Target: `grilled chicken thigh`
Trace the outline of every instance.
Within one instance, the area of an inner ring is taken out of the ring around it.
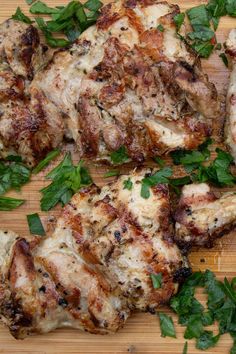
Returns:
[[[230,148],[236,162],[236,29],[232,29],[230,33],[227,41],[226,42],[226,52],[229,56],[232,69],[228,91],[227,96],[227,110],[225,130],[225,136],[226,142]]]
[[[192,184],[184,186],[182,190],[182,194],[175,215],[175,240],[180,247],[187,248],[193,246],[212,246],[215,239],[222,236],[236,227],[236,196],[234,192],[226,192],[221,195],[221,197],[217,197],[215,193],[211,191],[209,185],[203,183],[201,184]]]
[[[29,334],[47,332],[57,327],[67,326],[83,329],[93,333],[106,333],[113,332],[123,325],[132,310],[137,310],[154,312],[162,304],[167,303],[172,295],[176,293],[180,281],[191,272],[187,261],[173,241],[173,227],[170,217],[170,204],[168,188],[162,184],[152,188],[150,198],[146,200],[140,196],[142,173],[135,172],[130,176],[123,176],[109,186],[105,186],[101,190],[94,186],[84,189],[74,197],[63,210],[52,236],[43,239],[35,238],[27,240],[12,233],[0,232],[0,267],[1,271],[0,300],[0,312],[15,338],[22,338]],[[154,289],[150,274],[161,275],[161,283],[159,288]],[[129,177],[133,185],[132,190],[124,189],[124,181]]]
[[[197,56],[177,37],[174,16],[180,12],[178,6],[155,0],[145,1],[121,0],[104,6],[96,25],[86,30],[70,48],[56,52],[48,65],[38,72],[31,86],[43,91],[46,97],[65,115],[66,135],[74,139],[81,155],[95,158],[108,159],[111,152],[125,146],[130,158],[140,162],[148,157],[164,153],[177,148],[194,148],[210,134],[213,125],[212,121],[217,122],[220,114],[220,104],[215,87],[202,72]],[[163,25],[163,32],[158,29],[158,25]]]
[[[46,55],[44,47],[40,45],[38,32],[36,28],[14,20],[9,20],[0,25],[0,158],[4,158],[8,155],[13,154],[19,154],[29,166],[32,166],[50,150],[60,144],[63,138],[64,132],[64,123],[61,115],[56,108],[40,90],[32,88],[29,93],[29,85],[39,67],[46,61]]]

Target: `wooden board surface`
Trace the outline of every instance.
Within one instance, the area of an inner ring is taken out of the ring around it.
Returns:
[[[177,339],[161,338],[158,320],[155,315],[143,314],[135,314],[128,321],[124,328],[114,335],[106,336],[93,335],[73,330],[62,329],[46,335],[27,338],[23,341],[17,341],[10,336],[7,329],[0,325],[0,353],[23,354],[70,354],[74,353],[83,354],[115,354],[134,353],[138,354],[159,353],[164,354],[171,353],[175,354],[182,353],[184,343],[183,334],[183,329],[177,325],[177,318],[173,316],[177,331]],[[236,233],[232,233],[219,241],[217,245],[211,250],[200,250],[192,252],[190,259],[194,270],[203,270],[208,268],[215,272],[219,278],[236,276]],[[28,200],[25,204],[14,212],[0,212],[0,229],[12,229],[22,235],[29,233],[25,215],[35,212],[39,212],[45,225],[48,219],[49,214],[40,212],[39,202],[40,196],[39,190],[48,183],[44,180],[44,174],[40,173],[32,179],[32,182],[25,186],[20,195],[12,192],[8,196],[17,196]],[[203,62],[203,66],[212,81],[216,84],[219,91],[224,94],[226,90],[229,74],[218,55],[214,54],[211,59]],[[10,17],[15,11],[18,5],[27,13],[29,9],[24,0],[0,0],[0,22]],[[221,21],[217,34],[218,41],[224,43],[230,29],[236,26],[236,19],[224,17]],[[207,351],[207,353],[228,353],[232,343],[231,338],[226,334],[220,340],[216,348]],[[90,165],[94,181],[100,184],[104,183],[102,176],[106,168],[98,166]],[[183,10],[205,2],[197,0],[175,1]],[[188,354],[199,353],[200,351],[196,350],[194,341],[189,341],[189,347]],[[46,0],[47,4],[53,6],[66,3],[66,0]],[[59,209],[54,214],[59,213]]]

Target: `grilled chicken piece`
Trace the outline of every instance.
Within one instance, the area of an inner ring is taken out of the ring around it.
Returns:
[[[39,43],[39,35],[37,29],[21,22],[9,20],[0,25],[0,158],[4,158],[10,154],[16,154],[21,155],[23,159],[29,166],[33,166],[40,159],[50,150],[60,144],[63,138],[64,132],[64,125],[62,116],[55,106],[48,99],[43,92],[37,89],[31,89],[29,95],[29,85],[38,67],[46,61],[47,56],[44,49]]]
[[[226,42],[226,52],[230,60],[231,65],[232,69],[228,91],[227,96],[227,111],[225,129],[225,139],[227,144],[231,150],[231,151],[236,163],[236,29],[232,29],[230,33],[227,41]]]
[[[217,197],[207,184],[204,183],[200,184],[194,184],[183,186],[182,193],[175,215],[175,240],[181,248],[188,248],[192,246],[206,246],[211,247],[215,239],[222,236],[235,228],[236,224],[236,196],[234,192],[223,193],[221,197]]]
[[[179,13],[179,6],[155,0],[146,1],[120,0],[103,7],[101,15],[96,24],[85,31],[71,48],[57,51],[48,65],[38,73],[32,83],[32,88],[36,87],[43,91],[45,95],[58,109],[64,113],[68,136],[74,139],[81,154],[88,157],[108,159],[111,151],[115,151],[122,146],[126,146],[129,157],[139,162],[148,157],[164,153],[177,148],[194,148],[210,134],[213,120],[217,122],[220,112],[220,104],[215,87],[202,72],[200,64],[195,54],[177,37],[174,16]],[[164,31],[157,30],[158,25],[163,25]]]
[[[106,333],[113,332],[123,325],[132,310],[137,310],[154,312],[162,304],[167,303],[172,295],[176,293],[180,281],[191,272],[187,261],[173,241],[173,227],[170,217],[170,205],[168,188],[162,184],[152,188],[150,198],[146,200],[140,197],[142,173],[135,172],[130,176],[123,176],[109,186],[105,186],[101,190],[94,186],[81,190],[63,210],[52,236],[42,239],[35,238],[29,241],[14,234],[0,233],[0,267],[1,271],[0,300],[0,313],[13,334],[17,338],[22,338],[28,334],[47,332],[57,327],[68,326],[83,329],[93,333]],[[162,274],[162,283],[160,288],[154,289],[150,274]],[[133,185],[132,190],[124,189],[124,181],[129,177]]]

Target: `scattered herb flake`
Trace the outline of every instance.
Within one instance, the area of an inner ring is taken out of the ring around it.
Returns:
[[[126,180],[124,180],[123,185],[124,187],[122,188],[129,190],[131,190],[133,186],[133,182],[131,181],[130,177]]]
[[[174,16],[174,21],[176,26],[177,32],[179,32],[183,23],[184,23],[185,15],[185,13],[180,13]]]
[[[18,199],[7,197],[0,197],[0,211],[10,211],[18,207],[24,203],[24,200],[20,199]]]
[[[126,148],[125,146],[121,146],[118,150],[111,153],[111,159],[112,163],[117,164],[121,164],[127,162],[129,159],[129,157],[127,153]]]
[[[224,54],[226,53],[221,53],[219,56],[222,60],[226,67],[228,68],[229,63],[228,65],[228,59],[226,55]]]
[[[47,166],[48,166],[48,164],[60,154],[60,152],[57,148],[56,150],[54,150],[48,153],[46,157],[40,162],[39,163],[33,170],[32,173],[35,174],[39,173],[39,172]]]
[[[163,313],[159,313],[160,324],[161,332],[162,337],[167,337],[165,336],[176,338],[176,334],[172,318],[169,316]]]
[[[39,216],[38,213],[34,213],[36,214],[27,215],[27,219],[30,232],[32,234],[43,236],[45,235],[45,231],[42,224]]]
[[[153,287],[154,289],[158,289],[161,288],[162,284],[162,273],[155,274],[154,273],[150,274],[150,276],[152,281]]]

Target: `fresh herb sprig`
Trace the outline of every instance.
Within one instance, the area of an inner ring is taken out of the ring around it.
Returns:
[[[217,30],[219,23],[221,17],[227,15],[235,17],[236,15],[236,4],[235,0],[209,0],[207,4],[203,4],[192,8],[186,11],[187,16],[192,27],[192,31],[187,34],[186,38],[183,38],[180,34],[179,37],[187,42],[197,53],[200,57],[207,58],[210,56],[214,49],[218,49],[218,46],[215,35],[215,31]],[[180,13],[175,16],[174,19],[176,27],[177,32],[178,34],[184,21],[185,13]],[[220,54],[220,56],[226,65],[227,62],[224,53]]]
[[[27,220],[29,228],[29,229],[32,235],[33,234],[43,236],[46,234],[44,229],[40,218],[38,214],[39,213],[37,213],[33,214],[27,215]]]
[[[20,162],[22,160],[17,156],[9,156],[8,161],[2,162],[4,161],[0,161],[0,195],[1,195],[7,192],[8,190],[13,189],[19,191],[23,185],[27,183],[30,179],[31,173],[30,169]]]
[[[24,200],[20,199],[13,198],[7,197],[0,197],[0,211],[10,211],[18,207],[24,203]]]
[[[236,345],[236,292],[235,286],[236,278],[233,278],[231,282],[230,282],[225,278],[223,282],[217,280],[215,276],[209,269],[204,272],[197,272],[193,274],[186,280],[178,294],[171,299],[170,306],[178,316],[178,320],[181,325],[186,327],[184,335],[185,339],[196,338],[196,346],[198,349],[205,350],[216,345],[221,335],[228,333],[232,336],[234,343],[230,353],[234,353]],[[207,308],[201,305],[195,296],[195,291],[197,287],[203,288],[207,295]],[[207,330],[204,328],[216,322],[218,323],[218,334],[214,335],[212,331]]]
[[[42,189],[41,192],[43,196],[40,202],[41,206],[41,210],[47,211],[54,207],[56,204],[60,203],[64,206],[71,199],[72,195],[76,193],[81,187],[90,185],[92,182],[92,180],[87,169],[83,165],[83,161],[80,161],[78,165],[74,166],[71,157],[70,153],[67,153],[64,158],[62,162],[49,173],[46,177],[47,179],[51,179],[52,183],[48,186]]]
[[[37,24],[44,34],[46,42],[50,47],[64,47],[75,41],[83,31],[95,23],[99,15],[99,10],[103,4],[98,0],[89,0],[83,4],[79,1],[71,1],[65,6],[51,7],[47,6],[44,2],[40,1],[27,0],[27,4],[31,5],[30,9],[30,13],[34,15],[46,15],[52,18],[48,21],[44,21],[44,19],[40,17],[35,18]],[[16,12],[11,18],[30,24],[33,22],[30,18],[23,14],[20,8],[18,7]],[[57,32],[63,33],[68,38],[57,38],[52,35]]]

